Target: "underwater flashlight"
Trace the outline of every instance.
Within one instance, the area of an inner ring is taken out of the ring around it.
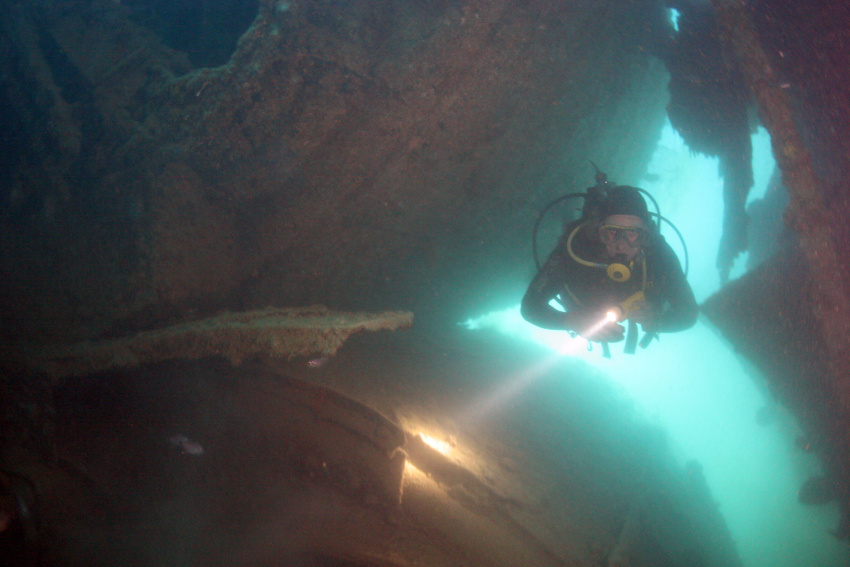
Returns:
[[[606,320],[613,322],[622,322],[629,318],[632,312],[642,309],[646,304],[645,296],[643,291],[638,291],[626,299],[618,305],[610,309],[606,314]]]

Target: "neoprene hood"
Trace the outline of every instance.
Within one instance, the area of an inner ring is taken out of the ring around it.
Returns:
[[[633,215],[639,217],[649,224],[650,218],[648,211],[647,205],[639,189],[634,187],[621,185],[608,190],[606,199],[604,201],[601,208],[602,218],[613,215]]]

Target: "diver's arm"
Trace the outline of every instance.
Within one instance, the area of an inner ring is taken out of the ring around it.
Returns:
[[[697,319],[698,307],[689,286],[686,290],[682,290],[677,296],[668,298],[668,302],[665,302],[665,308],[662,312],[656,319],[651,329],[644,329],[653,332],[676,332],[686,330],[692,327],[695,323]]]
[[[521,303],[521,314],[526,321],[544,329],[572,331],[590,340],[605,342],[615,342],[623,339],[624,332],[623,327],[615,323],[601,324],[606,313],[597,313],[576,306],[573,300],[567,295],[562,293],[568,274],[564,256],[556,249],[531,283]],[[556,309],[548,303],[559,295],[566,312]]]
[[[550,256],[530,284],[521,302],[521,314],[524,319],[534,325],[545,329],[556,330],[568,330],[566,313],[556,309],[550,305],[550,301],[556,297],[563,288],[564,267],[563,260],[557,248]],[[573,308],[571,304],[566,308]]]
[[[676,332],[685,330],[692,327],[696,321],[698,313],[698,307],[692,289],[688,283],[675,254],[666,242],[662,242],[661,246],[663,273],[660,279],[663,305],[650,327],[644,326],[645,330],[655,332]]]

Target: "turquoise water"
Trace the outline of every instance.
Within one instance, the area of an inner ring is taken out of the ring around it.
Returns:
[[[619,345],[612,345],[612,359],[604,359],[598,347],[589,352],[583,339],[570,339],[566,333],[539,329],[523,321],[517,308],[490,313],[467,323],[472,328],[495,328],[522,341],[532,341],[550,346],[555,356],[579,357],[605,373],[613,385],[634,401],[646,420],[663,428],[673,443],[674,452],[682,465],[693,459],[699,462],[746,566],[798,567],[829,567],[846,563],[850,557],[846,546],[837,542],[827,531],[835,527],[839,516],[836,506],[804,507],[797,502],[797,489],[808,478],[821,470],[816,457],[796,449],[794,441],[800,432],[794,418],[771,400],[760,374],[735,353],[729,344],[702,318],[692,330],[663,336],[661,340],[633,356],[622,354]],[[717,160],[692,155],[668,123],[648,170],[655,182],[638,184],[651,192],[659,202],[661,212],[678,226],[688,245],[690,261],[689,280],[700,303],[721,286],[715,265],[722,213],[722,182],[717,175]],[[774,166],[766,133],[762,129],[753,136],[755,185],[749,201],[762,197]],[[746,256],[740,257],[732,272],[732,279],[743,274]],[[675,250],[680,250],[677,237],[671,231],[666,237]],[[770,414],[771,420],[756,422],[758,412]]]

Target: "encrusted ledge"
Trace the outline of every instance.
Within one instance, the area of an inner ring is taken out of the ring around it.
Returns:
[[[175,359],[197,359],[209,356],[223,356],[236,365],[251,355],[265,355],[275,358],[290,358],[296,356],[332,356],[352,334],[362,331],[394,330],[410,327],[414,318],[412,312],[394,311],[375,313],[330,311],[323,305],[301,308],[274,308],[238,313],[223,313],[216,316],[119,338],[29,349],[24,356],[26,367],[41,372],[56,380],[119,368],[132,368],[143,364]]]

